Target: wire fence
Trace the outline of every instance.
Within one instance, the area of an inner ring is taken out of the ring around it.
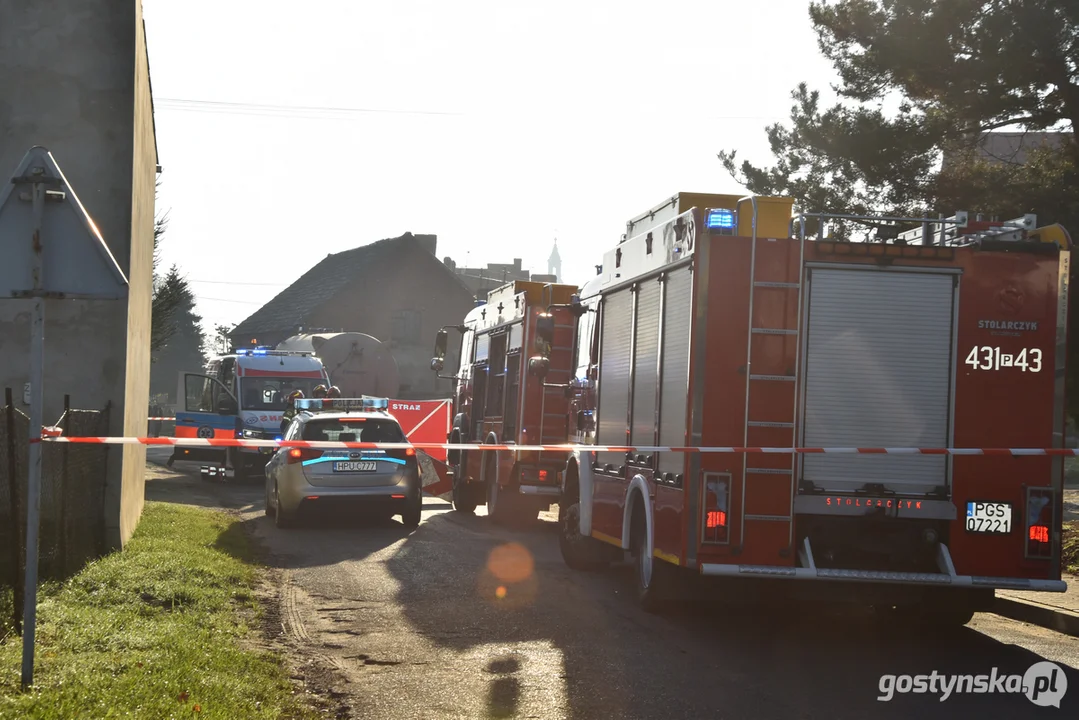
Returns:
[[[105,501],[107,448],[93,445],[46,445],[42,447],[40,547],[40,576],[44,579],[61,579],[69,576],[103,552],[105,545]],[[29,459],[29,417],[14,406],[10,387],[5,392],[5,404],[0,411],[0,584],[14,589],[16,623],[21,613],[22,583],[25,559],[26,505]],[[56,423],[69,437],[86,437],[108,432],[109,408],[102,410],[69,409],[69,400],[65,396],[65,412]]]

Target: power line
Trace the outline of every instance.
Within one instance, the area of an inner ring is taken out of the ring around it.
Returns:
[[[208,280],[190,279],[186,282],[193,283],[220,284],[244,286],[263,286],[284,287],[290,285],[287,283],[269,283],[247,282],[240,282],[220,280]]]
[[[198,300],[202,301],[227,302],[242,304],[257,305],[263,305],[266,303],[260,302],[218,298],[214,298],[201,296],[196,296]]]
[[[295,113],[320,114],[335,113],[347,115],[364,114],[398,114],[421,115],[458,116],[463,113],[439,111],[387,109],[381,108],[355,108],[324,106],[306,106],[269,104],[166,98],[154,98],[155,107],[159,107],[184,111],[247,114],[279,114]]]
[[[382,114],[460,117],[468,113],[427,110],[410,110],[379,108],[356,108],[325,106],[307,106],[235,102],[172,98],[154,98],[155,109],[175,110],[186,112],[200,112],[213,114],[242,115],[261,117],[282,117],[318,119],[344,118],[361,115]],[[714,115],[702,114],[700,119],[713,120],[741,120],[774,121],[789,119],[785,116],[767,115]],[[491,116],[490,112],[484,112],[484,116]]]

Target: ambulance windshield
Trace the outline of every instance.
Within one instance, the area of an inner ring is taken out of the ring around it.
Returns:
[[[329,385],[324,379],[312,378],[265,377],[243,377],[241,381],[240,395],[243,410],[265,410],[280,411],[286,409],[286,399],[289,394],[297,389],[303,392],[305,398],[311,398],[313,389],[319,384]]]

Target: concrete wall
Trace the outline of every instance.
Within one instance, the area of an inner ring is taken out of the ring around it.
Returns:
[[[444,325],[460,323],[475,304],[472,295],[428,249],[410,243],[403,244],[401,252],[353,289],[341,293],[334,300],[312,313],[309,324],[313,326],[336,327],[372,335],[387,344],[398,364],[402,390],[398,395],[403,399],[420,399],[449,397],[453,391],[451,381],[437,379],[430,366],[436,332]],[[396,310],[415,311],[419,320],[418,334],[411,339],[402,336],[402,329],[394,318]],[[455,368],[458,334],[451,331],[450,354],[445,368]]]
[[[0,0],[0,175],[5,183],[29,147],[40,143],[51,150],[132,284],[128,302],[52,301],[46,302],[45,383],[45,419],[49,424],[60,418],[64,393],[70,393],[73,407],[100,408],[111,402],[109,434],[144,434],[148,395],[149,352],[148,347],[155,166],[157,162],[150,105],[150,92],[139,0]],[[114,447],[109,450],[105,520],[108,544],[113,548],[127,541],[137,522],[143,501],[144,449]],[[13,386],[18,401],[29,375],[29,302],[0,300],[0,387]]]

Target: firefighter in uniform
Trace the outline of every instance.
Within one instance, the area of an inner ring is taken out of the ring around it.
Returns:
[[[319,399],[327,397],[327,388],[324,384],[319,384],[313,389],[312,394],[313,398],[319,398]]]
[[[297,411],[295,405],[295,400],[303,399],[304,395],[302,391],[298,389],[291,392],[286,398],[286,407],[282,414],[281,432],[283,436],[287,431],[292,419],[295,415]]]
[[[329,388],[326,393],[326,397],[331,398],[340,398],[342,395],[340,389],[335,385]]]

